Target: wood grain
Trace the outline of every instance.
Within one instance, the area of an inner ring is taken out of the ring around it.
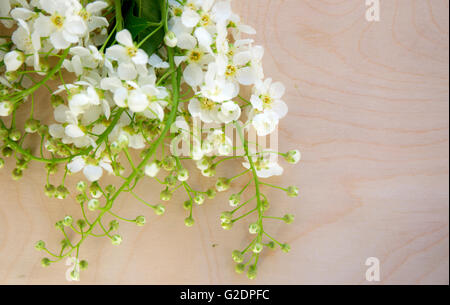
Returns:
[[[266,191],[272,200],[273,214],[295,213],[297,222],[289,226],[273,221],[268,226],[269,231],[292,244],[291,253],[267,252],[262,258],[258,278],[252,282],[234,273],[230,254],[233,249],[243,247],[249,240],[245,222],[228,231],[222,231],[218,221],[219,213],[227,209],[226,196],[222,195],[215,201],[195,210],[197,224],[189,230],[183,224],[185,213],[181,206],[185,195],[176,196],[164,217],[158,218],[130,197],[122,196],[116,211],[131,218],[142,213],[150,218],[149,224],[142,228],[124,224],[119,231],[125,238],[122,247],[114,247],[106,240],[90,240],[84,247],[81,256],[89,260],[90,268],[82,274],[82,283],[153,284],[313,284],[365,284],[366,258],[374,256],[381,260],[381,284],[449,284],[449,278],[449,149],[449,77],[449,2],[445,0],[403,0],[381,1],[381,21],[372,23],[365,20],[365,0],[248,0],[235,2],[235,9],[259,31],[256,40],[266,48],[265,67],[267,75],[284,82],[288,88],[286,99],[290,108],[289,116],[281,123],[280,147],[282,151],[297,147],[303,152],[303,162],[296,166],[285,166],[286,175],[270,181],[283,185],[295,184],[301,187],[301,198],[292,200],[275,190]],[[21,182],[11,182],[9,170],[0,170],[0,284],[19,284],[65,283],[65,264],[60,264],[44,270],[39,263],[41,255],[33,249],[33,242],[42,238],[55,245],[60,239],[52,225],[67,213],[79,213],[73,200],[60,201],[47,199],[42,192],[42,165],[33,165]],[[142,182],[137,191],[151,201],[157,202],[159,186]],[[202,188],[202,181],[196,180],[194,185]],[[9,161],[6,168],[12,169],[14,164]]]

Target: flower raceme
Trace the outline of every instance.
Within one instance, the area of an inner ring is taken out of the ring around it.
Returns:
[[[12,34],[0,39],[0,139],[2,156],[16,158],[16,165],[12,177],[19,180],[31,161],[45,162],[46,168],[45,194],[53,198],[66,198],[71,190],[66,184],[66,176],[81,173],[76,200],[81,208],[81,218],[75,221],[70,215],[55,224],[64,236],[60,251],[52,253],[41,240],[36,245],[37,250],[44,250],[53,257],[42,259],[42,265],[47,266],[64,258],[70,258],[70,279],[79,280],[79,271],[87,268],[87,262],[79,259],[80,248],[87,237],[107,237],[113,245],[121,244],[123,237],[117,233],[120,220],[142,226],[149,221],[142,215],[127,220],[112,211],[121,193],[129,192],[140,202],[153,209],[156,215],[164,215],[164,205],[149,203],[135,192],[135,186],[144,179],[154,179],[163,185],[160,194],[161,201],[171,200],[173,192],[184,190],[188,199],[182,206],[189,212],[184,222],[189,227],[195,225],[193,205],[202,205],[206,199],[214,199],[217,192],[229,191],[237,179],[248,179],[241,190],[230,197],[229,202],[233,210],[222,213],[221,220],[223,229],[231,229],[236,221],[255,215],[256,220],[249,227],[253,238],[245,249],[232,251],[238,273],[247,269],[248,278],[256,277],[258,260],[264,248],[290,250],[289,245],[277,241],[264,230],[263,220],[276,219],[291,223],[294,216],[264,216],[270,206],[268,198],[262,191],[263,186],[272,187],[285,191],[288,196],[298,196],[299,189],[293,185],[285,188],[265,183],[261,179],[283,174],[283,169],[274,156],[283,156],[288,163],[296,164],[300,159],[300,153],[296,150],[283,153],[251,147],[245,136],[246,131],[255,131],[259,137],[272,134],[289,109],[283,99],[286,87],[265,77],[262,65],[264,50],[249,37],[257,32],[245,23],[231,10],[231,0],[171,0],[165,1],[105,0],[2,0],[0,6],[0,21]],[[221,163],[238,159],[243,171],[232,177],[220,177],[206,190],[196,190],[189,183],[190,174],[183,164],[193,162],[204,177],[215,177]],[[37,109],[41,103],[34,96],[40,90],[50,90],[53,115],[48,126],[41,121]],[[194,143],[185,157],[165,152],[164,146],[170,141],[192,138]],[[17,125],[16,115],[18,108],[27,108],[30,114],[23,128]],[[214,127],[197,134],[189,128],[195,119]],[[225,134],[225,127],[236,125],[240,141],[237,145]],[[60,166],[64,168],[64,177],[60,185],[52,185],[52,178]],[[104,185],[104,173],[115,176],[121,181],[116,185]],[[31,149],[25,140],[34,136],[39,138],[40,149]],[[105,214],[115,218],[107,227],[101,221]],[[77,242],[69,239],[66,230],[73,230],[79,238]],[[140,160],[136,160],[130,150],[140,151]],[[244,88],[251,93],[248,100],[244,98]],[[149,11],[157,12],[160,17],[157,21]],[[239,147],[243,149],[242,155],[233,155]],[[6,162],[0,157],[0,169]]]

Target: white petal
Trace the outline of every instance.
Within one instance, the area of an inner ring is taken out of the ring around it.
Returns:
[[[141,112],[145,110],[148,107],[149,103],[148,99],[146,95],[136,90],[133,90],[130,94],[128,100],[128,107],[134,112]]]
[[[56,49],[65,49],[69,47],[70,46],[70,42],[67,41],[64,36],[62,31],[56,31],[50,35],[50,41],[55,48]]]
[[[208,50],[210,50],[210,47],[212,43],[212,38],[210,34],[205,28],[201,27],[196,29],[194,34],[198,41],[199,45],[203,47]]]
[[[137,72],[135,67],[134,64],[130,63],[121,63],[120,65],[119,63],[118,71],[119,77],[123,80],[132,80],[136,79],[137,75]]]
[[[106,90],[114,91],[119,88],[122,87],[122,83],[120,79],[116,77],[109,77],[111,78],[106,78],[102,79],[100,85],[101,89]]]
[[[67,165],[68,170],[73,173],[76,173],[80,171],[84,168],[86,164],[84,159],[81,156],[77,156],[68,164]]]
[[[273,103],[272,108],[271,110],[275,112],[278,117],[278,119],[283,119],[281,118],[285,117],[288,112],[288,107],[284,101],[278,100]]]
[[[256,74],[252,68],[250,67],[247,67],[240,69],[237,71],[236,78],[239,82],[241,84],[247,86],[251,85],[255,83],[257,78],[256,75]]]
[[[156,68],[161,68],[166,69],[164,68],[169,68],[170,66],[168,63],[163,61],[157,54],[154,54],[150,56],[149,61],[148,61],[150,65]]]
[[[182,15],[182,21],[183,25],[189,28],[195,27],[197,25],[200,20],[200,16],[194,11],[188,8],[186,9],[185,9]]]
[[[263,103],[261,99],[255,95],[252,95],[250,101],[253,107],[254,108],[260,111],[264,110],[263,109]]]
[[[195,87],[201,85],[203,81],[203,76],[204,74],[202,70],[199,65],[195,64],[189,64],[185,69],[183,73],[184,79],[188,85],[189,84],[191,87]]]
[[[87,179],[91,182],[92,182],[96,181],[100,179],[103,173],[103,171],[101,167],[92,165],[88,165],[84,168],[83,172]]]
[[[60,139],[61,138],[65,136],[65,129],[62,125],[58,124],[53,124],[49,126],[49,134],[54,138]]]
[[[116,34],[116,40],[123,45],[128,46],[126,47],[131,47],[133,46],[133,42],[132,37],[129,31],[125,29],[121,31]]]
[[[86,7],[86,11],[92,14],[100,13],[104,8],[108,7],[108,5],[106,2],[102,1],[96,1],[92,3],[89,3]]]
[[[183,33],[178,36],[177,37],[178,41],[177,42],[177,46],[182,49],[186,49],[189,50],[194,49],[197,43],[197,41],[193,36],[188,33]]]
[[[36,20],[34,24],[35,31],[42,37],[49,37],[53,29],[52,23],[49,17],[43,16],[45,15],[40,15]]]
[[[81,137],[85,135],[83,131],[76,125],[72,124],[66,126],[65,131],[66,135],[70,137],[75,138]]]
[[[61,123],[65,123],[67,120],[67,113],[69,110],[69,108],[65,105],[60,105],[54,109],[54,117],[57,122]]]
[[[218,23],[223,22],[230,18],[231,14],[231,9],[230,2],[228,1],[218,1],[214,6],[212,10],[212,11],[214,18]]]
[[[279,99],[284,95],[285,91],[285,86],[280,82],[276,82],[271,85],[269,94],[270,94],[271,97],[275,99]]]
[[[128,92],[126,88],[120,87],[114,93],[114,101],[118,107],[126,107],[126,101],[128,97]]]
[[[140,49],[139,49],[136,54],[132,59],[133,62],[137,65],[143,65],[147,64],[148,60],[148,56],[146,52]]]
[[[112,59],[115,60],[123,62],[128,60],[128,56],[126,50],[127,49],[122,46],[118,45],[113,45],[107,49],[105,54],[106,56],[107,57]]]

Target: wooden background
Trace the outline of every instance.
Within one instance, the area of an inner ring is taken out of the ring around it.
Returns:
[[[258,28],[257,41],[266,47],[265,67],[267,75],[284,82],[288,88],[286,99],[290,108],[289,116],[281,123],[280,146],[282,151],[299,147],[304,158],[300,165],[285,167],[286,175],[270,181],[283,185],[297,184],[301,189],[301,197],[292,199],[274,190],[267,191],[272,203],[274,215],[290,212],[296,214],[296,222],[290,226],[273,221],[267,226],[270,232],[292,245],[291,253],[267,252],[262,256],[258,278],[252,282],[234,272],[230,254],[233,249],[245,246],[249,240],[245,221],[230,231],[222,231],[218,221],[219,213],[227,209],[226,195],[194,211],[197,224],[188,230],[183,223],[185,212],[181,207],[185,195],[178,195],[169,205],[166,216],[159,218],[131,198],[123,195],[115,211],[130,219],[144,212],[150,223],[141,229],[124,223],[119,230],[125,239],[122,246],[114,247],[105,239],[90,240],[82,249],[81,256],[89,260],[90,268],[82,274],[82,283],[211,284],[317,284],[365,284],[366,258],[374,256],[381,260],[381,284],[449,284],[449,191],[448,187],[449,93],[448,73],[449,55],[449,2],[445,0],[397,0],[381,1],[381,22],[370,23],[365,20],[365,0],[235,0],[235,7],[249,24]],[[66,283],[64,263],[44,269],[39,264],[42,254],[32,249],[35,240],[44,239],[53,246],[61,239],[52,226],[67,213],[76,213],[78,209],[73,200],[47,200],[42,191],[43,167],[34,164],[21,182],[11,182],[10,173],[14,165],[9,161],[6,169],[0,170],[0,284]],[[156,203],[160,187],[142,182],[137,192]],[[202,184],[197,181],[193,183],[202,189]]]

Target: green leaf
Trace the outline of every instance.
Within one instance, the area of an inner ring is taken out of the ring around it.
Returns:
[[[155,31],[159,27],[155,24],[161,23],[162,16],[161,18],[160,0],[125,0],[123,3],[123,10],[125,14],[125,28],[129,30],[135,40],[139,42]],[[164,38],[164,30],[162,27],[157,31],[140,47],[150,55],[154,53],[160,46]]]

